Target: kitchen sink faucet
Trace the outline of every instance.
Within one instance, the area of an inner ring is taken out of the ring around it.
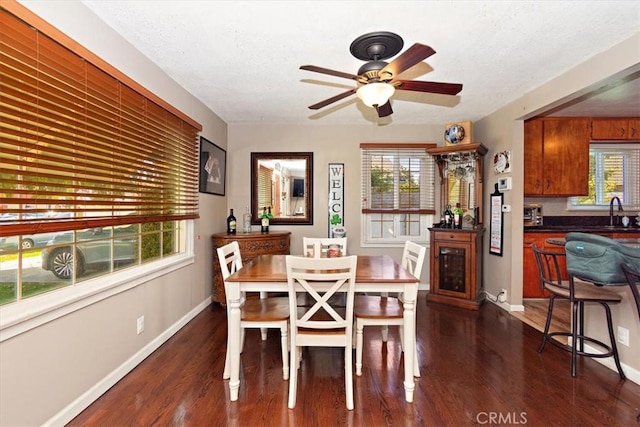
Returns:
[[[610,222],[609,226],[612,227],[614,226],[613,217],[613,207],[614,201],[618,200],[617,201],[618,207],[618,211],[621,212],[623,211],[622,205],[620,200],[618,196],[613,196],[615,197],[612,197],[610,202],[609,217]],[[616,222],[617,224],[617,219]]]

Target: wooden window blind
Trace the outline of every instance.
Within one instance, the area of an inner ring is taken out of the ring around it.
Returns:
[[[30,234],[123,224],[198,218],[198,199],[197,134],[201,128],[169,111],[119,79],[7,11],[0,8],[0,202],[0,235]]]
[[[426,149],[435,147],[435,144],[386,144],[364,143],[360,145],[361,150],[362,196],[362,213],[368,214],[375,213],[408,214],[435,214],[435,162],[432,156],[427,153]]]

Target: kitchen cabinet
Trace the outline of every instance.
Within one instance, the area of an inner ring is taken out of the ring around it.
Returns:
[[[464,229],[456,230],[431,228],[430,233],[430,256],[431,260],[430,277],[430,290],[426,297],[428,302],[444,303],[463,308],[478,310],[484,299],[482,276],[482,254],[484,229]]]
[[[547,298],[551,295],[540,287],[539,271],[533,250],[534,243],[539,249],[553,251],[563,251],[564,249],[556,245],[551,245],[546,243],[546,239],[551,238],[564,238],[566,233],[524,233],[523,240],[523,298]],[[566,271],[566,265],[561,267],[561,271]]]
[[[591,139],[595,141],[601,140],[610,141],[624,141],[631,140],[640,141],[640,118],[593,118],[591,124]]]
[[[264,254],[277,254],[286,255],[290,254],[290,232],[272,232],[266,233],[256,232],[229,234],[225,233],[212,234],[213,260],[213,287],[212,300],[226,306],[226,298],[223,280],[217,253],[217,248],[221,247],[234,241],[238,242],[243,263],[245,265],[258,256]]]
[[[588,195],[589,149],[590,135],[589,118],[559,118],[553,117],[532,119],[525,122],[524,127],[524,195],[532,197],[566,197],[584,195]]]

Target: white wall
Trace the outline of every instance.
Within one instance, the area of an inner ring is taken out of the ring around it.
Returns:
[[[200,194],[200,219],[195,221],[195,263],[179,270],[55,320],[0,343],[0,426],[41,425],[49,420],[61,423],[77,408],[82,409],[83,399],[89,401],[106,379],[122,373],[151,346],[157,346],[176,327],[209,303],[212,286],[212,251],[208,236],[225,228],[226,198],[205,194]],[[24,5],[68,35],[204,126],[201,134],[225,149],[227,145],[226,124],[167,76],[77,1],[60,2],[28,1]],[[145,332],[136,336],[135,323],[139,315],[145,315]]]

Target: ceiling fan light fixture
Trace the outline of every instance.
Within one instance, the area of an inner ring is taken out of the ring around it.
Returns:
[[[374,83],[370,83],[362,86],[357,89],[357,95],[363,102],[366,106],[372,107],[376,105],[380,106],[384,105],[395,92],[395,88],[393,85],[386,83],[376,82]]]

